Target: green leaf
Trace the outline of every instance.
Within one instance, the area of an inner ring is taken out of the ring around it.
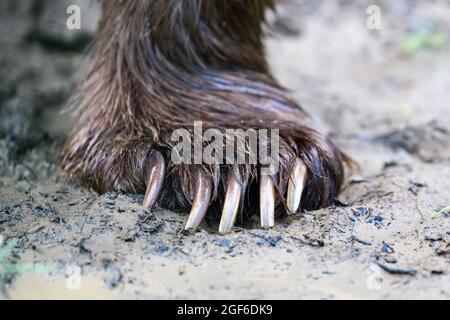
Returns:
[[[443,33],[433,33],[435,34],[431,34],[427,39],[427,46],[435,50],[440,50],[444,48],[446,46],[447,42],[447,36]]]
[[[402,51],[406,56],[411,57],[415,56],[415,55],[425,47],[426,43],[426,34],[420,33],[418,34],[414,34],[405,36],[402,41],[401,48],[402,46]]]
[[[435,219],[441,216],[448,215],[450,214],[450,206],[447,207],[441,210],[440,211],[435,213],[432,217],[432,219]]]
[[[434,32],[420,32],[412,34],[407,34],[401,41],[401,50],[407,57],[411,58],[424,49],[439,50],[443,49],[447,45],[448,41],[446,34],[438,31]]]
[[[46,272],[54,270],[55,266],[50,264],[36,264],[32,263],[34,264],[14,264],[8,265],[3,268],[3,273],[6,274],[26,273],[27,272]]]

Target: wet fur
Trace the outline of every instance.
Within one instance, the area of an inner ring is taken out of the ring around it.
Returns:
[[[203,128],[280,129],[280,172],[274,179],[280,196],[285,194],[290,170],[296,156],[300,157],[308,167],[308,182],[302,200],[302,209],[314,209],[328,205],[341,189],[344,173],[343,163],[349,161],[326,137],[317,131],[300,108],[270,74],[265,57],[262,39],[262,26],[265,10],[273,6],[272,0],[149,0],[135,1],[103,0],[102,5],[103,13],[96,42],[90,57],[90,65],[73,104],[79,115],[77,123],[65,146],[62,165],[64,170],[100,192],[118,190],[144,194],[149,169],[146,165],[153,149],[160,151],[165,157],[168,167],[160,204],[171,209],[187,210],[190,206],[194,172],[199,166],[187,165],[176,166],[170,163],[171,135],[174,129],[183,128],[191,129],[194,121],[203,121]],[[258,197],[255,186],[258,179],[258,167],[250,165],[237,165],[207,166],[200,166],[214,181],[215,191],[211,212],[220,213],[228,173],[232,170],[246,188],[244,212],[258,210]]]

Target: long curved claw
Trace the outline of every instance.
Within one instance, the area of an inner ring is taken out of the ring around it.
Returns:
[[[293,214],[297,212],[300,206],[301,199],[306,179],[307,169],[305,165],[301,159],[297,158],[295,162],[292,170],[290,175],[287,196],[287,202],[288,214]]]
[[[196,190],[193,199],[193,205],[187,222],[185,227],[185,231],[194,232],[199,226],[203,220],[207,210],[210,204],[212,192],[212,185],[211,181],[202,170],[198,170],[196,184]]]
[[[165,162],[163,157],[160,152],[154,151],[149,160],[148,166],[150,169],[146,192],[143,204],[144,208],[151,210],[155,204],[162,188],[165,175]]]
[[[241,186],[234,175],[235,174],[231,174],[229,178],[227,190],[223,208],[219,230],[219,234],[224,235],[229,233],[235,222],[237,214],[239,207],[241,195]]]
[[[274,226],[275,216],[275,189],[272,178],[266,175],[262,175],[260,183],[260,211],[261,227],[265,229],[272,228]]]

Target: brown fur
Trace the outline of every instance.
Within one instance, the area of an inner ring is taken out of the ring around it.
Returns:
[[[265,10],[273,5],[272,0],[151,0],[133,1],[103,0],[103,12],[98,35],[91,57],[87,75],[74,102],[79,114],[79,119],[64,149],[63,169],[101,192],[113,190],[141,193],[145,191],[148,168],[147,161],[153,150],[161,151],[168,163],[164,191],[160,203],[167,208],[184,210],[190,206],[194,165],[176,166],[170,163],[171,144],[170,139],[173,130],[179,128],[191,129],[194,121],[202,120],[204,129],[213,128],[279,128],[282,140],[280,144],[281,167],[278,175],[274,179],[280,195],[284,195],[291,166],[298,155],[308,166],[308,181],[302,202],[302,209],[315,209],[330,204],[341,188],[343,180],[343,162],[348,160],[328,139],[313,127],[301,109],[271,75],[266,62],[262,40],[262,25]],[[214,211],[222,203],[227,173],[233,169],[247,189],[245,208],[258,207],[252,191],[257,180],[258,166],[244,165],[205,166],[201,166],[213,179],[215,188]]]

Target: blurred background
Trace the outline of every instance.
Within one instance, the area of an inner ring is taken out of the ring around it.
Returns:
[[[59,271],[52,278],[64,277],[64,265],[73,264],[81,266],[83,275],[91,279],[89,288],[94,295],[108,297],[114,294],[132,297],[248,298],[425,297],[450,298],[448,249],[439,249],[449,242],[450,182],[450,1],[386,0],[284,0],[279,3],[277,13],[269,12],[266,25],[268,58],[275,75],[293,94],[322,130],[328,132],[335,142],[360,164],[360,169],[353,173],[340,199],[346,207],[325,209],[310,218],[302,218],[290,224],[276,227],[269,235],[243,231],[217,243],[217,236],[208,230],[200,233],[195,241],[179,241],[176,234],[184,218],[169,212],[164,218],[157,214],[151,222],[140,218],[139,195],[100,194],[61,180],[58,165],[61,149],[73,121],[68,113],[62,112],[81,75],[86,54],[94,37],[100,11],[96,0],[0,0],[0,234],[18,241],[12,261],[58,261]],[[376,292],[367,288],[365,271],[373,262],[375,256],[377,261],[420,271],[421,277],[402,282],[394,275],[386,274],[385,286]],[[52,290],[45,289],[48,283],[37,278],[8,277],[9,293],[12,297],[49,296],[66,293],[63,285],[57,283]],[[318,234],[327,244],[320,252],[291,238],[300,231],[303,235]],[[81,30],[69,30],[66,25],[69,15],[66,11],[71,4],[81,8]],[[232,259],[232,268],[205,268],[219,259]],[[350,239],[357,233],[371,245],[359,246]],[[394,253],[381,246],[385,243],[397,246]],[[383,227],[373,224],[373,216],[383,220]],[[89,292],[81,290],[76,293],[79,297],[89,296]],[[188,269],[182,286],[178,278]],[[272,271],[285,270],[284,277]],[[355,218],[355,212],[363,214],[364,218]],[[147,286],[149,280],[158,291]]]

